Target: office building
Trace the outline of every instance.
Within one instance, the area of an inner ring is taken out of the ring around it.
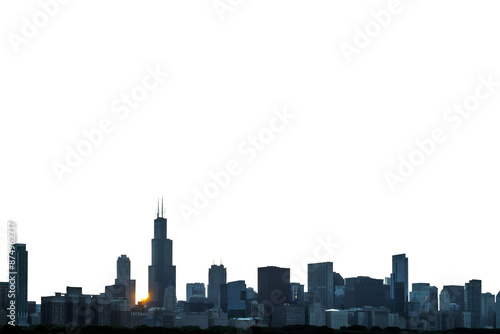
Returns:
[[[316,263],[308,264],[308,292],[313,293],[317,292],[319,296],[321,302],[325,308],[330,309],[334,307],[334,283],[333,262],[325,262],[323,263]]]
[[[274,310],[271,323],[272,327],[281,327],[291,325],[306,325],[306,316],[305,305],[301,304],[283,304],[274,307]]]
[[[28,252],[26,249],[26,244],[17,243],[13,245],[15,254],[11,255],[15,258],[14,268],[9,268],[9,277],[15,277],[15,305],[16,309],[15,326],[29,326],[28,319],[28,298],[27,300],[28,292]]]
[[[405,254],[401,254],[392,256],[392,267],[390,296],[391,302],[391,308],[392,312],[396,312],[403,316],[406,316],[408,311],[409,280],[408,269],[408,259]]]
[[[209,269],[208,286],[208,302],[213,303],[215,308],[221,308],[220,297],[220,286],[227,283],[227,275],[226,268],[222,264],[218,265],[213,264]]]
[[[190,299],[193,295],[206,297],[205,287],[205,283],[187,283],[186,286],[186,302],[189,302]]]
[[[465,308],[464,309],[465,298],[464,294],[465,294],[464,286],[444,286],[441,292],[440,297],[440,311],[451,311],[453,310],[462,312]]]
[[[304,285],[303,285],[299,283],[290,283],[291,289],[291,302],[296,303],[300,303],[304,302]]]
[[[499,329],[500,327],[500,292],[499,292],[496,297],[496,307],[495,305],[496,311],[496,326],[495,328]]]
[[[382,279],[375,279],[368,277],[361,277],[351,278],[345,279],[345,309],[354,308],[359,308],[367,306],[377,307],[380,306],[386,306],[386,302],[384,292],[384,283]]]
[[[236,318],[242,318],[246,317],[246,286],[245,281],[241,280],[221,285],[221,299],[221,307],[223,311],[227,313],[229,319]]]
[[[152,264],[149,268],[149,289],[148,306],[153,307],[163,307],[165,290],[170,285],[176,288],[176,268],[173,264],[172,260],[173,254],[173,241],[167,238],[167,219],[163,217],[163,199],[162,202],[162,209],[160,215],[159,203],[158,208],[157,217],[154,221],[154,237],[152,240]]]
[[[131,279],[131,262],[129,258],[125,255],[121,255],[117,260],[117,277],[115,281],[115,285],[119,285],[124,286],[125,294],[125,298],[129,301],[129,305],[131,306],[135,305],[135,299],[136,281]]]
[[[495,328],[495,296],[490,293],[482,293],[481,298],[481,328],[488,328],[492,329]]]
[[[481,280],[472,280],[465,284],[465,311],[470,313],[471,320],[470,323],[471,328],[481,328],[481,304],[482,284]]]
[[[290,268],[283,268],[272,266],[262,267],[258,268],[258,303],[264,305],[264,312],[263,316],[268,323],[272,318],[274,307],[286,303],[290,303],[291,299],[290,276]]]

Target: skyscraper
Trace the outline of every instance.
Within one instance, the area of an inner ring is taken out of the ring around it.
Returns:
[[[218,265],[213,264],[210,269],[209,267],[208,300],[209,302],[214,304],[214,308],[221,308],[220,297],[220,286],[227,283],[227,277],[226,268],[222,264]]]
[[[481,296],[481,328],[495,328],[495,296],[490,293],[483,293]]]
[[[128,299],[131,306],[135,305],[135,295],[136,281],[131,279],[131,263],[129,258],[125,255],[121,255],[117,261],[117,278],[115,281],[115,285],[121,285],[125,287],[125,298]]]
[[[471,328],[480,328],[481,322],[481,304],[482,284],[481,280],[472,280],[465,284],[465,311],[471,313]]]
[[[319,296],[321,302],[326,309],[330,309],[334,307],[334,283],[333,262],[324,262],[322,263],[316,263],[308,264],[308,293],[313,293],[317,292]]]
[[[14,269],[9,268],[10,276],[15,276],[15,301],[16,313],[15,326],[28,326],[28,302],[27,298],[28,294],[28,253],[26,249],[26,244],[14,244],[14,252],[15,262]]]
[[[275,306],[291,302],[290,272],[290,268],[283,268],[272,266],[264,267],[258,268],[258,300],[259,304],[264,304],[264,312],[263,316],[266,321],[272,321],[272,316]]]
[[[441,292],[440,297],[440,311],[464,311],[465,307],[464,306],[465,300],[464,293],[464,286],[444,286]]]
[[[499,292],[496,297],[496,328],[499,329],[500,327],[500,292]]]
[[[379,307],[386,306],[386,302],[384,292],[384,283],[382,279],[375,279],[368,277],[357,277],[353,278],[345,278],[345,308],[361,308],[365,306]]]
[[[148,305],[151,307],[163,307],[165,290],[170,285],[176,288],[176,268],[172,263],[172,254],[173,245],[172,240],[167,239],[167,219],[163,217],[163,198],[161,214],[160,216],[159,204],[158,202],[158,208],[157,217],[154,221],[154,237],[152,240],[152,264],[149,268],[149,290]]]
[[[194,295],[200,295],[204,297],[205,297],[206,293],[205,292],[205,287],[204,283],[187,283],[186,286],[186,302],[189,302],[190,298]]]
[[[408,268],[408,259],[405,254],[401,254],[397,255],[394,255],[392,259],[392,263],[391,286],[390,295],[392,306],[392,312],[398,313],[403,316],[407,316],[408,308],[409,281]]]
[[[246,284],[244,280],[240,280],[221,285],[221,306],[222,310],[228,314],[228,318],[242,318],[246,317]]]

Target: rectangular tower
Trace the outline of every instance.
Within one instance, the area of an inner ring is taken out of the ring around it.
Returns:
[[[326,309],[332,309],[334,306],[334,281],[333,262],[325,262],[323,263],[318,263],[308,264],[308,292],[310,296],[317,294],[319,300]]]
[[[9,267],[9,278],[12,277],[15,279],[15,301],[16,313],[15,326],[28,326],[28,302],[27,298],[28,294],[28,253],[26,249],[26,244],[20,244],[15,244],[13,249],[15,253],[14,255],[15,261],[14,267]]]
[[[121,255],[117,261],[117,278],[115,281],[115,285],[124,286],[125,288],[125,298],[129,300],[130,307],[135,305],[135,297],[136,281],[131,279],[131,263],[129,258],[125,255]]]
[[[392,305],[392,312],[398,313],[402,316],[407,316],[408,310],[409,281],[408,272],[408,259],[405,254],[401,254],[397,255],[394,255],[392,259],[392,265],[391,284],[390,297]]]
[[[214,308],[221,308],[220,297],[220,286],[227,283],[227,277],[226,268],[222,265],[212,265],[209,269],[208,297],[208,301],[214,304]]]
[[[480,328],[481,322],[481,304],[482,284],[482,280],[472,280],[465,284],[465,311],[470,312],[471,316],[471,328]]]
[[[157,217],[154,221],[154,237],[152,240],[152,264],[149,268],[149,292],[148,303],[149,307],[162,307],[164,302],[165,289],[171,285],[175,288],[176,286],[176,267],[172,265],[173,251],[173,245],[172,240],[167,239],[167,219],[163,217],[163,199],[161,217],[158,204],[158,210]]]

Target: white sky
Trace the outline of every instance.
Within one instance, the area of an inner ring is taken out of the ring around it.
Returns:
[[[29,300],[37,300],[69,286],[83,286],[84,293],[99,293],[116,278],[116,259],[123,253],[130,257],[139,300],[147,296],[147,267],[151,261],[151,242],[157,197],[164,195],[169,237],[174,240],[174,262],[177,266],[177,299],[184,300],[186,282],[207,282],[210,264],[221,259],[227,267],[228,281],[244,279],[250,287],[257,287],[257,267],[272,265],[292,268],[292,276],[303,277],[302,264],[313,259],[322,239],[336,243],[328,259],[345,278],[361,275],[382,278],[390,275],[392,254],[406,253],[409,258],[410,282],[427,282],[437,286],[463,284],[473,278],[483,279],[483,292],[499,293],[498,249],[499,195],[500,86],[455,130],[442,119],[446,109],[474,94],[481,75],[500,82],[499,1],[401,1],[401,10],[348,64],[339,44],[353,42],[356,27],[362,29],[374,19],[369,12],[387,9],[389,1],[359,1],[233,0],[233,9],[221,20],[211,1],[138,1],[69,1],[15,53],[8,34],[22,35],[23,17],[30,19],[41,10],[39,2],[9,0],[0,2],[0,217],[3,250],[6,242],[6,221],[13,220],[19,224],[18,235],[29,251]],[[398,168],[398,155],[409,156],[416,147],[414,140],[428,138],[436,127],[444,129],[449,138],[392,193],[383,175]],[[202,189],[210,180],[209,172],[222,170],[231,159],[240,162],[241,171],[188,225],[180,215],[179,204],[191,205],[194,188]],[[81,131],[95,129],[107,117],[116,126],[81,164],[59,181],[50,164],[65,161],[67,145],[73,148],[85,138]],[[273,109],[285,106],[297,117],[249,162],[237,150],[247,137],[258,133],[273,119]],[[147,67],[168,70],[170,76],[124,119],[112,111],[111,103],[143,82]],[[7,280],[7,255],[1,257],[0,267]]]

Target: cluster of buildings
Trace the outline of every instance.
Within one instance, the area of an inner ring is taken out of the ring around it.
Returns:
[[[24,244],[15,244],[16,259],[14,271],[17,275],[15,290],[15,311],[9,310],[10,300],[9,291],[12,287],[9,282],[0,282],[0,326],[15,319],[15,325],[26,326],[41,324],[67,326],[104,325],[134,327],[142,325],[168,327],[198,326],[203,329],[215,326],[231,326],[239,328],[248,328],[255,325],[278,327],[289,325],[303,325],[326,326],[337,329],[344,326],[359,325],[384,328],[391,325],[406,329],[433,330],[446,330],[459,327],[470,328],[500,328],[500,294],[483,293],[481,280],[472,280],[462,286],[445,286],[439,293],[438,288],[427,283],[416,283],[409,286],[409,274],[408,259],[405,254],[393,255],[392,260],[392,273],[385,280],[362,276],[344,279],[340,274],[334,271],[332,262],[308,263],[307,293],[303,284],[290,281],[290,269],[271,266],[258,268],[258,282],[257,291],[247,286],[244,280],[227,282],[227,269],[221,264],[211,266],[208,271],[208,286],[200,282],[186,284],[186,301],[177,301],[176,270],[172,260],[173,243],[167,236],[167,220],[163,216],[163,203],[161,214],[159,208],[154,224],[154,237],[152,241],[152,263],[149,267],[149,295],[147,299],[136,303],[135,291],[136,285],[130,274],[131,262],[125,254],[117,259],[117,277],[114,284],[104,288],[104,292],[93,295],[82,294],[82,287],[67,287],[65,292],[42,298],[39,305],[27,300],[28,253]]]

